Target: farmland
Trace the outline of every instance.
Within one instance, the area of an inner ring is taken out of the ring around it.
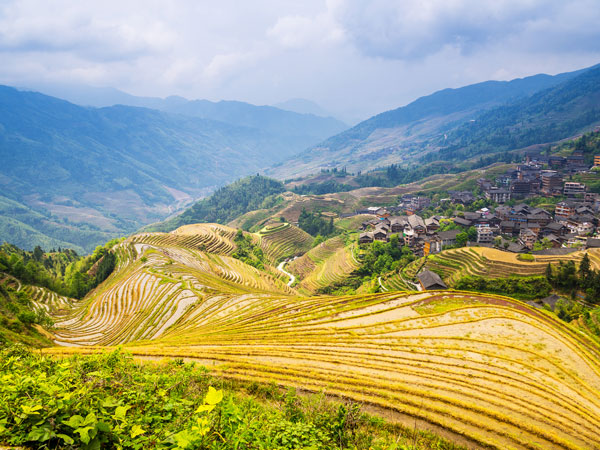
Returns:
[[[532,262],[519,260],[516,254],[491,248],[481,247],[472,247],[446,250],[437,254],[428,256],[426,260],[422,258],[413,262],[403,271],[406,278],[414,277],[419,268],[423,266],[440,274],[446,283],[450,285],[464,275],[474,275],[495,278],[502,278],[514,275],[520,276],[539,275],[543,274],[548,263],[555,264],[561,261],[565,262],[572,260],[577,263],[584,255],[583,250],[563,255],[535,255]],[[588,253],[594,267],[600,267],[600,253],[595,249],[591,249]]]
[[[354,270],[359,266],[358,262],[354,259],[352,246],[346,246],[342,237],[334,237],[320,244],[292,262],[288,267],[291,272],[299,276],[302,280],[298,287],[308,293],[314,293],[319,289],[343,280]]]
[[[312,236],[300,229],[288,223],[276,223],[264,226],[259,232],[255,234],[256,240],[263,250],[266,257],[273,263],[285,258],[303,254],[311,248],[313,240]]]
[[[597,341],[550,314],[508,297],[456,291],[398,292],[413,289],[407,278],[424,261],[414,261],[402,273],[382,278],[383,293],[335,296],[314,296],[319,288],[342,280],[359,265],[353,255],[353,245],[343,236],[334,237],[312,248],[313,238],[287,222],[271,222],[256,233],[244,234],[262,249],[268,262],[262,271],[232,257],[236,250],[236,229],[216,224],[187,225],[170,233],[141,233],[116,244],[117,265],[110,277],[81,300],[60,297],[47,290],[4,280],[19,289],[27,290],[37,306],[53,316],[55,346],[44,351],[54,355],[88,354],[107,351],[120,344],[140,360],[179,358],[206,366],[213,375],[236,382],[281,386],[356,401],[397,423],[429,430],[472,448],[518,449],[592,449],[600,447],[600,348]],[[447,250],[426,261],[451,278],[464,273],[499,277],[512,273],[540,273],[548,262],[581,258],[582,252],[561,256],[536,256],[536,261],[520,261],[512,254],[481,248]],[[270,264],[293,255],[302,255],[286,265],[288,270],[298,276],[299,284],[289,288],[288,278]],[[596,310],[578,326],[592,328],[599,324]],[[598,264],[597,254],[590,253],[593,266]]]
[[[600,442],[597,430],[600,425],[600,354],[596,346],[553,317],[508,298],[455,292],[429,292],[415,295],[377,294],[354,297],[301,298],[278,295],[244,295],[215,297],[196,306],[154,341],[137,341],[128,346],[129,351],[141,358],[179,357],[199,361],[221,376],[239,380],[294,386],[368,403],[394,412],[396,419],[418,418],[435,429],[441,428],[466,438],[474,445],[503,449],[563,449],[597,448]],[[88,347],[83,349],[53,348],[51,353],[96,352],[102,348]],[[72,343],[86,344],[90,338],[83,335]]]
[[[152,360],[170,356],[206,365],[215,375],[241,382],[271,383],[353,400],[376,409],[394,421],[410,426],[416,419],[420,428],[429,429],[476,448],[517,449],[592,449],[600,446],[600,350],[597,344],[548,313],[507,297],[454,291],[417,293],[391,292],[350,296],[303,297],[270,267],[263,272],[230,257],[232,228],[205,224],[188,235],[182,230],[168,234],[144,234],[131,237],[116,246],[119,262],[114,273],[83,300],[55,300],[55,341],[58,346],[45,351],[58,355],[94,353],[122,343],[136,358]],[[324,282],[329,260],[339,263],[341,251],[352,257],[340,236],[322,243],[289,265],[304,277],[297,290],[310,290]],[[264,230],[261,239],[298,231],[285,223]],[[198,246],[215,249],[215,253],[199,250]]]

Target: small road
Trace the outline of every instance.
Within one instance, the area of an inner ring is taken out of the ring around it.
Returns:
[[[381,276],[378,277],[378,282],[380,287],[383,292],[387,292],[389,290],[382,284],[381,280]]]
[[[294,275],[284,270],[284,267],[287,262],[288,261],[282,261],[277,267],[278,270],[287,275],[290,279],[287,285],[289,286],[287,287],[291,287],[294,282],[295,282],[296,278]]]

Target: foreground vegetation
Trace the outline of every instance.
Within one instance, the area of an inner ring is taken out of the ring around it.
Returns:
[[[214,376],[203,367],[177,359],[158,363],[140,363],[118,350],[98,355],[57,359],[32,353],[19,346],[3,349],[0,355],[0,444],[27,446],[31,448],[134,449],[291,449],[425,449],[454,449],[458,447],[430,434],[386,424],[382,420],[363,414],[358,404],[330,402],[322,395],[299,397],[294,390],[283,390],[272,384],[238,383]]]

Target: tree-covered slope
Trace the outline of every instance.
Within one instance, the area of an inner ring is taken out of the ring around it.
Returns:
[[[97,109],[81,107],[58,99],[31,92],[22,92],[9,87],[0,87],[0,185],[3,198],[2,216],[28,225],[19,229],[18,243],[29,248],[44,242],[53,243],[63,242],[88,251],[109,238],[133,231],[143,225],[162,218],[207,190],[281,160],[293,152],[277,138],[261,130],[181,115],[175,115],[149,109],[121,106]],[[0,241],[12,241],[15,234],[8,231],[9,224],[4,219],[0,231]],[[27,212],[19,220],[9,212],[11,204]],[[79,232],[93,231],[81,239],[76,238]]]
[[[209,197],[199,201],[179,215],[161,223],[151,225],[145,229],[149,231],[170,231],[187,224],[200,223],[217,223],[224,224],[249,211],[272,206],[277,200],[274,195],[284,192],[283,184],[277,180],[257,175],[244,178],[219,189]]]
[[[590,70],[564,83],[508,105],[496,108],[482,114],[473,121],[461,125],[447,134],[443,148],[434,159],[454,160],[484,153],[486,154],[520,148],[535,144],[553,142],[570,136],[600,121],[600,67]]]
[[[349,171],[367,170],[391,164],[406,163],[420,160],[425,153],[436,153],[429,158],[438,158],[437,150],[441,147],[447,147],[455,142],[447,140],[449,134],[470,125],[482,115],[492,123],[498,113],[507,120],[529,120],[532,113],[537,115],[545,111],[532,104],[550,99],[552,107],[578,110],[582,105],[571,105],[569,99],[581,92],[594,88],[580,79],[588,70],[582,70],[554,76],[538,75],[508,82],[489,81],[455,89],[446,89],[418,99],[406,106],[379,114],[331,138],[283,163],[278,163],[267,173],[274,176],[283,177],[313,173],[324,167],[347,167]],[[582,117],[571,123],[574,118],[569,114],[562,114],[557,121],[557,136],[568,137],[571,131],[588,123],[593,117]],[[524,109],[518,118],[511,115],[518,109]],[[473,136],[473,142],[485,135],[483,131],[481,135]],[[551,97],[542,99],[542,91]],[[547,93],[557,88],[555,96]]]

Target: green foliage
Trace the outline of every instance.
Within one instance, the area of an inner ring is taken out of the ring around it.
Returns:
[[[590,303],[595,304],[600,304],[600,272],[591,268],[589,257],[586,253],[582,259],[578,269],[573,261],[569,261],[565,263],[561,261],[556,267],[547,266],[546,271],[546,277],[555,289],[574,295],[578,291],[583,291],[585,294],[585,300]]]
[[[283,184],[276,180],[257,175],[243,178],[218,190],[209,197],[196,203],[177,217],[147,228],[153,231],[170,231],[183,225],[195,223],[216,223],[225,224],[239,216],[253,210],[273,207],[281,198],[277,195],[285,191]]]
[[[0,283],[0,346],[13,343],[25,343],[31,346],[38,347],[50,346],[52,342],[38,331],[35,325],[48,326],[52,325],[52,321],[43,310],[36,312],[33,308],[33,302],[27,293],[23,291],[18,291],[14,288],[5,284]]]
[[[328,219],[323,217],[318,213],[311,213],[303,209],[298,220],[298,227],[313,236],[320,235],[325,238],[335,235],[338,231],[333,224],[333,218]]]
[[[513,276],[506,278],[498,278],[494,279],[475,276],[467,276],[458,280],[454,286],[455,289],[479,292],[484,292],[510,296],[521,299],[534,299],[547,297],[550,293],[552,288],[550,284],[544,276],[519,277]]]
[[[62,295],[77,298],[81,298],[107,278],[113,272],[116,262],[116,255],[110,250],[119,240],[114,240],[98,247],[90,256],[82,257],[72,250],[66,249],[45,253],[39,246],[32,252],[28,252],[8,244],[0,245],[0,265],[1,269],[25,283],[48,288]]]
[[[517,254],[517,259],[518,259],[522,261],[532,262],[535,261],[535,257],[531,254],[527,253]]]
[[[407,246],[402,246],[398,235],[392,235],[388,243],[376,241],[365,246],[365,252],[363,257],[361,266],[354,273],[362,277],[371,277],[380,275],[392,271],[396,271],[413,261],[415,257],[412,251]]]
[[[394,442],[413,440],[409,430],[387,424],[363,414],[357,404],[338,404],[329,402],[321,395],[301,399],[293,389],[281,394],[277,387],[247,383],[247,393],[237,394],[231,382],[213,378],[204,368],[174,360],[168,364],[138,363],[119,351],[89,356],[56,359],[31,353],[22,345],[0,351],[0,445],[23,446],[34,449],[54,448],[109,449],[154,449],[255,450],[266,449],[291,450],[310,449],[315,450],[352,449],[389,450]],[[414,433],[415,449],[455,449],[453,445],[427,433]],[[252,395],[262,396],[265,400],[255,399]]]
[[[584,306],[578,302],[571,300],[561,298],[557,302],[554,311],[560,319],[566,322],[570,322],[574,320],[579,318],[584,312],[586,310]]]
[[[234,241],[237,247],[236,251],[232,255],[232,256],[258,269],[263,270],[266,262],[265,257],[261,248],[255,245],[250,237],[245,235],[242,230],[238,230],[234,239]]]

